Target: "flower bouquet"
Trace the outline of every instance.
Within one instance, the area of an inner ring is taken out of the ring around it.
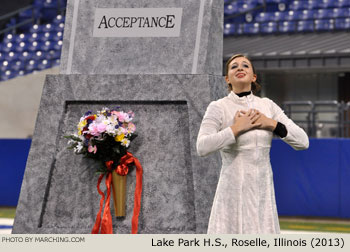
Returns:
[[[136,167],[136,184],[134,206],[134,213],[132,221],[132,233],[137,233],[138,218],[140,207],[142,184],[142,168],[137,158],[127,151],[131,141],[137,136],[135,133],[136,128],[132,121],[134,114],[131,110],[127,113],[120,111],[118,107],[112,110],[105,108],[95,114],[90,111],[87,112],[81,117],[77,127],[79,133],[70,135],[65,137],[69,139],[69,149],[73,149],[74,153],[83,155],[101,162],[100,167],[96,170],[100,175],[97,186],[98,191],[102,197],[100,204],[100,209],[92,233],[99,233],[101,226],[101,233],[112,233],[112,223],[109,207],[111,184],[113,191],[115,213],[116,217],[125,216],[125,206],[126,176],[129,170],[128,165],[134,163]],[[106,175],[107,197],[101,224],[101,216],[105,195],[99,188],[104,175]]]

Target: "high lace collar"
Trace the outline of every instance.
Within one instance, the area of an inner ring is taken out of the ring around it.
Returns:
[[[248,101],[252,101],[254,97],[253,93],[251,91],[250,94],[246,95],[243,94],[243,96],[241,97],[233,92],[234,91],[231,91],[228,96],[229,98],[235,102],[244,103],[248,100]],[[247,92],[242,92],[245,93]],[[239,93],[241,94],[243,93]]]

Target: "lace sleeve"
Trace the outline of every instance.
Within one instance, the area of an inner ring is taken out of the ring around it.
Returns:
[[[227,128],[221,129],[224,115],[222,109],[217,102],[211,102],[208,107],[203,118],[198,135],[197,140],[197,152],[199,156],[205,156],[222,148],[228,145],[233,144],[236,142],[234,135],[230,127],[225,127]]]
[[[281,138],[283,141],[287,143],[296,150],[300,150],[307,149],[309,146],[309,140],[307,135],[303,129],[301,128],[296,124],[289,118],[288,118],[280,107],[272,101],[273,100],[268,99],[269,102],[273,113],[273,119],[280,123],[284,124],[287,130],[287,134],[285,137]]]

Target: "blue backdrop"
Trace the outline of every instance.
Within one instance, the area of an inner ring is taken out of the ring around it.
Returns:
[[[279,215],[292,216],[312,216],[329,217],[350,218],[350,170],[350,139],[310,139],[310,146],[308,150],[302,151],[296,151],[279,139],[274,139],[272,144],[271,155],[271,161],[274,173],[274,177],[276,198]],[[20,189],[31,141],[30,139],[0,139],[0,206],[16,206],[19,197]]]
[[[31,139],[0,139],[0,206],[16,206],[18,201],[19,196],[26,163],[31,143]]]
[[[302,151],[294,151],[291,147],[280,140],[274,140],[272,145],[271,154],[271,161],[274,173],[275,191],[277,204],[279,215],[296,216],[318,216],[348,218],[350,217],[350,180],[350,139],[310,139],[310,145],[308,150]]]

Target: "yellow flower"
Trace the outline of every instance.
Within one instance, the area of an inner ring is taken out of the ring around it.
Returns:
[[[84,120],[80,122],[79,121],[78,128],[80,129],[84,128],[87,124],[87,122],[88,121]]]
[[[124,134],[120,134],[122,135],[118,135],[115,137],[115,141],[120,142],[124,139]]]
[[[87,122],[88,121],[84,120],[80,122],[79,121],[78,128],[78,135],[82,135],[82,131],[87,124]]]

